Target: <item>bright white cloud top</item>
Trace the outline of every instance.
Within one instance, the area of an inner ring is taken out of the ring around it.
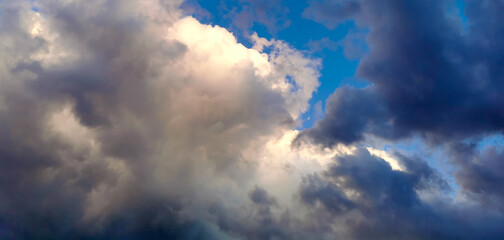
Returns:
[[[280,40],[262,38],[256,34],[249,36],[253,46],[248,48],[238,42],[233,33],[222,27],[202,23],[178,9],[183,1],[105,0],[48,0],[44,1],[4,0],[0,2],[0,238],[15,239],[353,239],[389,238],[420,239],[447,237],[465,239],[471,230],[482,236],[496,236],[503,231],[479,222],[502,222],[502,214],[487,214],[488,206],[499,206],[498,198],[488,197],[488,205],[462,194],[448,194],[450,186],[440,174],[422,159],[370,147],[357,141],[366,136],[380,142],[392,135],[381,134],[396,122],[378,118],[388,114],[371,86],[363,89],[340,87],[328,101],[328,115],[313,128],[301,132],[302,116],[310,107],[309,101],[318,87],[322,62]],[[501,153],[489,148],[484,154],[490,166]],[[456,233],[449,230],[459,225],[472,227]],[[371,133],[347,134],[365,129],[376,131]],[[461,171],[465,176],[474,177],[475,172]],[[377,121],[365,119],[375,113]],[[345,141],[335,141],[333,133]],[[477,188],[467,182],[464,186]]]
[[[320,61],[306,57],[282,41],[268,40],[253,36],[256,46],[251,50],[238,43],[233,35],[224,28],[202,24],[191,17],[183,17],[173,2],[139,1],[52,1],[36,2],[39,11],[32,11],[30,1],[3,1],[2,17],[11,24],[3,24],[1,39],[2,51],[1,98],[4,125],[18,141],[36,154],[49,154],[38,160],[19,158],[20,164],[37,164],[30,169],[16,166],[1,171],[18,171],[19,182],[31,182],[32,191],[47,191],[52,197],[41,196],[30,201],[48,201],[61,206],[51,210],[59,218],[62,212],[72,211],[68,226],[96,233],[107,227],[115,218],[131,211],[136,214],[154,206],[162,217],[173,218],[173,214],[183,222],[212,220],[212,214],[208,212],[212,205],[218,203],[229,206],[229,211],[238,211],[250,204],[248,193],[259,183],[255,178],[280,174],[300,180],[299,172],[284,168],[289,163],[272,157],[290,157],[291,145],[282,138],[286,133],[291,140],[300,115],[308,108],[308,101],[318,85]],[[4,213],[10,208],[20,208],[23,203],[4,199],[2,203]],[[11,218],[23,219],[31,213],[21,210]],[[57,193],[46,189],[55,184]],[[261,51],[265,47],[273,49],[268,54]],[[275,139],[282,139],[280,145],[272,145]],[[283,187],[270,184],[272,188],[281,191]],[[169,211],[169,216],[163,216],[162,211]],[[23,111],[16,113],[21,103]]]

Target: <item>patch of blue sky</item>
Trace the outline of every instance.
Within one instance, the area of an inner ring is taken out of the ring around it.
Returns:
[[[32,6],[31,5],[31,10],[35,12],[39,12],[38,6],[37,8],[35,4],[36,4],[36,0],[30,0],[30,2]]]
[[[461,29],[461,33],[464,34],[468,33],[469,27],[469,21],[466,14],[466,5],[465,0],[455,0],[454,5],[455,6],[450,6],[448,11],[448,15],[453,17],[459,25]]]
[[[504,135],[500,134],[493,134],[485,136],[482,137],[480,136],[463,140],[463,143],[470,144],[475,144],[476,148],[476,150],[480,152],[487,148],[491,147],[495,147],[499,150],[504,150]]]
[[[36,0],[30,0],[31,6],[31,10],[35,12],[39,12],[39,10],[35,5]],[[2,9],[0,5],[0,15],[2,15]],[[3,4],[1,3],[5,0],[0,0],[0,4]]]
[[[462,23],[466,26],[467,26],[468,20],[467,15],[466,17],[465,11],[466,5],[465,0],[456,0],[456,8],[457,6],[459,16],[462,21]]]
[[[496,135],[492,135],[485,137],[477,143],[477,149],[480,151],[484,150],[486,148],[491,147],[495,147],[501,150],[504,150],[504,136],[501,134],[494,134]]]
[[[194,16],[204,23],[221,26],[233,32],[240,43],[248,47],[252,46],[247,34],[255,32],[261,37],[269,39],[273,38],[287,42],[293,47],[304,52],[308,56],[323,59],[320,80],[320,86],[313,96],[309,103],[311,107],[301,116],[302,122],[298,129],[310,128],[321,117],[320,108],[321,106],[324,112],[326,99],[339,87],[346,85],[362,88],[368,85],[368,83],[359,79],[354,75],[359,64],[360,57],[353,57],[349,58],[344,48],[344,43],[349,33],[364,32],[351,21],[345,21],[333,29],[329,29],[322,25],[311,20],[307,19],[302,16],[303,11],[308,7],[307,3],[303,1],[290,1],[287,7],[288,9],[286,16],[289,22],[288,26],[279,26],[272,31],[272,27],[256,22],[252,22],[250,31],[246,32],[233,25],[233,20],[228,10],[242,11],[242,7],[239,1],[203,0],[191,0],[185,4],[198,5],[199,9],[195,12]],[[324,40],[326,44],[315,51],[310,43]],[[365,43],[356,45],[364,52],[368,51]],[[228,5],[230,4],[237,4],[236,6]],[[319,106],[315,107],[317,103]]]

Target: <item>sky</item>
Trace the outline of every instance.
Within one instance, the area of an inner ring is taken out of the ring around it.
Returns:
[[[366,27],[357,27],[353,21],[348,21],[337,26],[328,28],[308,18],[305,9],[309,6],[309,2],[299,1],[284,2],[278,1],[222,1],[218,0],[208,1],[197,1],[193,0],[184,2],[182,7],[203,23],[222,26],[234,33],[238,42],[247,46],[252,46],[248,36],[255,32],[261,37],[278,39],[286,42],[296,49],[301,51],[313,58],[318,58],[325,63],[320,70],[321,75],[319,78],[320,86],[309,101],[311,106],[301,119],[300,129],[311,127],[320,116],[313,106],[319,102],[323,112],[326,99],[332,94],[337,87],[344,85],[351,85],[357,87],[363,87],[367,85],[366,81],[360,80],[354,75],[360,58],[368,50],[365,41]],[[351,45],[344,48],[345,44]],[[331,67],[335,65],[339,67]]]
[[[0,0],[0,239],[90,239],[258,240],[399,239],[504,239],[504,70],[503,1],[486,0],[299,0]]]

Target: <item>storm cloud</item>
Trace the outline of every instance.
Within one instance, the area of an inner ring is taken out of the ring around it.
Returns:
[[[426,202],[419,197],[419,186],[433,174],[426,166],[417,171],[407,170],[414,165],[418,165],[418,161],[405,161],[405,155],[396,155],[396,160],[410,166],[404,166],[405,174],[378,167],[377,163],[363,153],[358,154],[359,158],[351,157],[340,160],[322,176],[316,175],[306,179],[303,200],[310,204],[320,203],[321,208],[327,209],[331,216],[346,219],[351,211],[366,212],[364,220],[352,220],[349,226],[351,239],[470,239],[479,238],[498,239],[504,235],[496,226],[502,223],[502,163],[504,159],[501,145],[481,147],[478,143],[487,137],[502,134],[504,127],[504,98],[502,93],[504,78],[500,64],[504,55],[501,44],[504,33],[501,25],[502,17],[497,13],[503,6],[501,1],[464,1],[465,8],[460,10],[463,17],[454,14],[455,1],[400,1],[319,0],[310,2],[304,16],[333,29],[344,21],[352,21],[360,27],[369,30],[366,40],[370,50],[360,61],[356,76],[369,82],[368,87],[360,88],[345,86],[337,89],[326,102],[326,116],[317,122],[313,128],[302,131],[295,140],[296,145],[302,142],[311,142],[329,148],[343,144],[365,145],[376,138],[391,144],[415,138],[426,143],[430,150],[440,149],[443,153],[439,162],[447,163],[459,189],[454,194],[464,202],[473,202],[463,207],[444,202]],[[358,195],[371,202],[350,201],[344,194],[344,188],[349,188]],[[441,188],[442,195],[450,195],[451,190]],[[449,186],[439,179],[428,182]],[[365,166],[357,165],[362,161],[368,161]],[[481,226],[472,218],[485,223]],[[442,211],[438,204],[445,207]],[[460,219],[472,219],[464,222]],[[466,232],[459,229],[471,229]]]
[[[404,171],[393,170],[389,164],[382,159],[372,155],[366,149],[360,149],[351,155],[336,157],[334,162],[326,171],[307,177],[301,186],[301,200],[310,205],[315,213],[317,224],[329,228],[338,228],[341,239],[472,239],[476,238],[493,239],[500,239],[504,233],[499,226],[503,223],[504,219],[501,214],[494,214],[483,207],[476,207],[470,204],[460,203],[455,205],[441,198],[428,198],[429,192],[449,192],[448,186],[438,173],[423,160],[416,158],[409,158],[400,154],[396,156]]]
[[[173,0],[148,1],[136,0],[59,0],[33,1],[3,0],[0,7],[0,239],[243,239],[503,239],[504,154],[499,144],[481,147],[481,141],[491,134],[500,135],[504,127],[503,73],[500,64],[504,55],[500,8],[504,7],[499,1],[466,1],[466,21],[449,11],[454,1],[422,1],[310,0],[301,15],[334,30],[341,22],[354,21],[365,32],[369,50],[360,61],[357,76],[369,82],[367,88],[340,87],[327,99],[325,115],[311,128],[299,130],[313,94],[318,89],[322,62],[280,40],[262,38],[254,32],[248,36],[251,46],[242,46],[228,29],[202,23],[183,10],[198,3]],[[291,24],[286,1],[240,1],[221,2],[223,14],[247,34],[254,23],[262,23],[272,35]],[[420,139],[430,149],[442,149],[441,159],[434,160],[407,151],[370,148],[370,139],[391,144],[413,138]],[[193,11],[205,12],[199,5]],[[440,167],[447,163],[449,171]],[[238,3],[241,7],[226,7]]]
[[[327,118],[319,122],[314,129],[307,130],[304,134],[323,144],[331,145],[337,142],[350,143],[362,140],[366,133],[392,140],[419,135],[433,141],[459,140],[470,137],[502,133],[504,126],[504,99],[501,91],[504,80],[500,64],[504,55],[501,44],[504,33],[499,23],[502,17],[496,12],[503,7],[501,1],[467,1],[465,11],[468,23],[465,27],[460,18],[450,13],[449,8],[454,8],[454,1],[334,1],[312,1],[307,11],[312,12],[325,11],[333,14],[317,14],[310,17],[319,22],[331,26],[345,20],[354,21],[361,26],[370,30],[366,40],[370,49],[359,65],[357,75],[372,85],[363,89],[346,88],[337,90],[327,103]],[[343,11],[349,6],[356,11]]]

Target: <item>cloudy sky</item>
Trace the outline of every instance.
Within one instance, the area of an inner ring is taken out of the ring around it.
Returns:
[[[491,0],[169,0],[0,0],[0,240],[77,239],[272,240],[487,239],[504,239],[504,19],[504,0]]]

